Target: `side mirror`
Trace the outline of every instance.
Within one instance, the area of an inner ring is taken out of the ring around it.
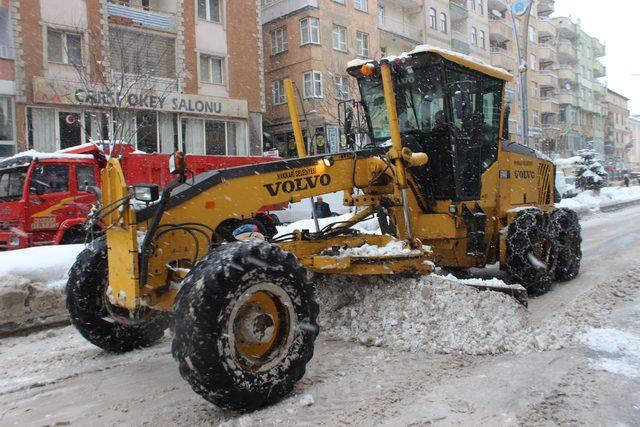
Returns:
[[[180,151],[176,151],[170,156],[169,161],[169,170],[170,174],[175,175],[181,175],[185,173],[186,169],[186,162],[185,158],[184,153]]]
[[[157,201],[159,198],[159,190],[158,185],[152,184],[141,184],[133,187],[134,198],[139,201],[149,203]]]
[[[344,126],[343,130],[345,135],[349,135],[351,133],[353,121],[353,109],[351,106],[347,106],[345,113],[345,119]]]

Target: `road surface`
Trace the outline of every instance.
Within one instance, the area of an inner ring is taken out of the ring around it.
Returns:
[[[546,425],[569,424],[631,425],[640,423],[640,206],[583,220],[583,267],[580,276],[572,282],[555,285],[551,292],[531,300],[528,311],[533,340],[545,337],[545,350],[482,356],[412,353],[319,337],[306,376],[297,384],[293,394],[272,407],[246,414],[220,410],[195,394],[181,378],[170,353],[170,337],[153,347],[123,355],[110,355],[84,341],[72,327],[56,328],[21,337],[4,338],[0,342],[0,425],[214,425],[220,423],[227,425],[416,425],[433,424]]]

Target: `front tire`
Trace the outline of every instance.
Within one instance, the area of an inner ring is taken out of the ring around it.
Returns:
[[[314,297],[314,287],[307,278],[306,269],[298,264],[294,256],[269,242],[247,242],[228,243],[213,250],[196,265],[184,280],[175,302],[175,331],[172,348],[173,357],[178,361],[181,374],[198,394],[220,407],[237,410],[251,410],[271,404],[289,393],[297,381],[304,375],[307,362],[312,358],[315,339],[318,333],[316,322],[318,307]]]
[[[512,223],[508,226],[506,246],[505,269],[509,277],[510,282],[520,284],[530,291],[537,293],[545,293],[555,277],[556,255],[556,249],[549,220],[549,215],[539,209],[531,208],[520,211]]]
[[[567,208],[560,208],[553,211],[551,215],[551,225],[554,239],[558,248],[557,253],[557,262],[555,276],[556,280],[563,281],[573,280],[579,273],[582,255],[581,248],[581,227],[578,216],[575,211]]]
[[[89,244],[86,249],[81,252],[69,273],[69,278],[66,288],[66,304],[72,323],[84,337],[93,344],[103,349],[111,352],[120,353],[143,347],[147,347],[158,341],[164,334],[165,329],[169,326],[170,318],[168,314],[148,309],[142,309],[135,313],[110,304],[107,293],[108,285],[108,270],[106,237],[101,237]]]

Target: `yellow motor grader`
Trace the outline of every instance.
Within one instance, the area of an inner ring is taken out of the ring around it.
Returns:
[[[67,288],[67,305],[73,324],[87,340],[108,351],[123,352],[155,343],[173,322],[172,352],[182,375],[203,398],[225,408],[248,410],[270,404],[290,392],[311,358],[318,329],[316,322],[318,309],[308,271],[317,274],[361,275],[426,274],[436,265],[453,268],[483,267],[498,261],[511,280],[530,290],[543,291],[552,280],[570,280],[578,274],[580,259],[580,228],[576,214],[567,209],[554,209],[554,164],[535,151],[506,138],[505,83],[512,78],[508,73],[467,57],[424,45],[401,57],[351,63],[347,71],[358,81],[370,143],[366,148],[335,154],[307,157],[290,84],[286,87],[300,157],[209,172],[187,179],[183,157],[176,155],[172,167],[178,178],[161,192],[154,185],[127,187],[118,159],[111,158],[102,172],[102,206],[97,215],[106,225],[106,236],[92,242],[79,256],[70,272]],[[343,190],[345,204],[361,209],[348,220],[342,218],[315,230],[303,230],[263,240],[237,240],[235,231],[253,223],[262,206],[291,202]],[[364,234],[353,226],[367,218],[378,217],[382,234]]]

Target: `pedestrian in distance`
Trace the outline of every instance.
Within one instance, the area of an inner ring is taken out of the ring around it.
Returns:
[[[323,199],[321,196],[317,196],[315,204],[314,202],[314,206],[316,217],[317,218],[326,218],[332,216],[332,215],[329,204],[323,201]]]

